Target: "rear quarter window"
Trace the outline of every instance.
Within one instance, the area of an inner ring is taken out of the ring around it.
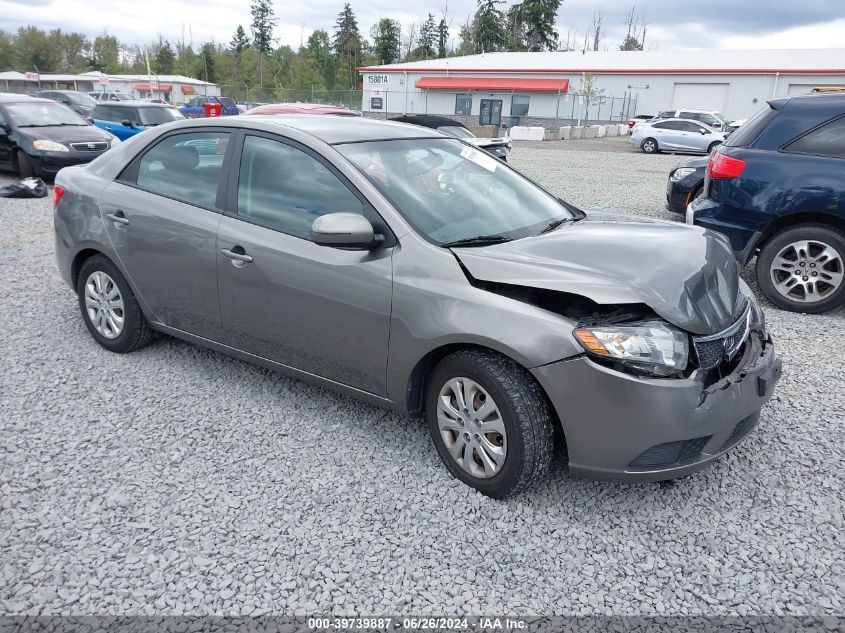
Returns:
[[[823,124],[799,138],[784,146],[783,151],[838,158],[845,158],[845,115]]]
[[[767,105],[749,119],[726,139],[724,145],[728,147],[739,147],[746,146],[755,141],[777,115],[778,111]]]

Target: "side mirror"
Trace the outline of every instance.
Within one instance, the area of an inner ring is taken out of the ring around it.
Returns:
[[[707,133],[706,129],[700,128],[699,129],[701,135],[706,135]]]
[[[312,224],[310,235],[312,241],[316,244],[323,246],[361,250],[368,250],[373,248],[384,238],[380,236],[375,236],[372,224],[363,215],[352,213],[332,213],[318,217]]]
[[[121,125],[131,128],[134,127],[130,120],[126,119],[122,121],[121,120]]]

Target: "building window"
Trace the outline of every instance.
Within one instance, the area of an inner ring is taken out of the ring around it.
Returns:
[[[463,115],[467,116],[471,114],[472,104],[472,95],[456,95],[455,114],[459,115]]]
[[[515,95],[512,97],[511,108],[511,116],[523,116],[527,115],[529,107],[529,95]]]

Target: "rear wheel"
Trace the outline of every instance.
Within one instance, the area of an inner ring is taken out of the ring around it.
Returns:
[[[820,313],[835,308],[845,300],[845,234],[835,229],[822,225],[801,225],[783,231],[768,241],[762,248],[757,260],[756,273],[762,292],[772,303],[786,310],[809,313]]]
[[[658,145],[656,140],[652,138],[647,138],[641,143],[641,148],[644,153],[650,154],[657,153],[659,149]]]
[[[435,367],[428,381],[426,396],[426,417],[435,446],[443,462],[455,477],[490,497],[501,498],[522,491],[544,475],[549,467],[554,441],[552,415],[544,394],[531,375],[511,359],[484,350],[466,350],[449,355]]]
[[[126,353],[142,348],[151,341],[154,331],[147,322],[128,284],[116,266],[104,256],[98,255],[88,259],[82,264],[77,283],[77,291],[80,309],[83,319],[90,334],[101,346],[110,351],[118,353]]]
[[[711,143],[709,147],[708,148],[708,154],[712,153],[714,150],[722,145],[722,142],[718,141]]]
[[[35,175],[35,168],[32,162],[26,154],[22,151],[17,151],[16,160],[18,167],[18,171],[21,178],[31,177]]]

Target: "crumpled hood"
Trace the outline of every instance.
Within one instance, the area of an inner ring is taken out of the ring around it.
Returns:
[[[564,225],[550,233],[491,246],[455,248],[454,252],[473,277],[480,280],[559,291],[584,296],[600,304],[643,303],[669,322],[694,334],[707,335],[722,331],[731,324],[740,307],[739,284],[736,260],[726,240],[717,234],[692,226],[640,217],[591,212],[586,219]]]

